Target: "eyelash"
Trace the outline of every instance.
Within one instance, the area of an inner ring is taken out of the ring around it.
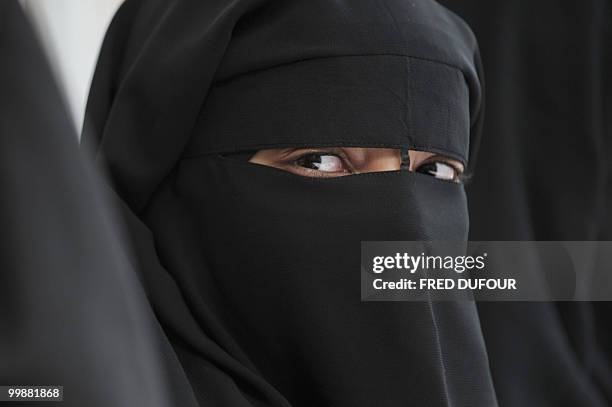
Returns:
[[[358,172],[354,169],[345,153],[341,150],[335,151],[337,150],[313,150],[302,153],[297,157],[288,158],[288,163],[298,170],[297,171],[312,175],[315,174],[322,177],[333,177],[337,176],[338,172],[328,172],[304,167],[298,164],[298,161],[312,155],[325,156],[329,155],[339,158],[344,166],[348,168],[348,172],[344,173],[348,175],[357,173]],[[447,166],[453,170],[455,175],[451,181],[450,179],[436,178],[443,180],[461,183],[464,181],[465,177],[461,170],[452,163],[439,156],[432,156],[418,165],[420,166],[413,171],[417,172],[423,165],[440,163]]]

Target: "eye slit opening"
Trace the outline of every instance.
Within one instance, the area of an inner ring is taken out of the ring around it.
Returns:
[[[283,148],[258,150],[248,161],[252,163],[273,167],[299,175],[311,177],[339,177],[353,174],[405,170],[422,173],[442,180],[461,183],[463,179],[463,164],[458,160],[445,155],[421,150],[412,150],[401,148],[323,147],[303,147],[299,148]]]

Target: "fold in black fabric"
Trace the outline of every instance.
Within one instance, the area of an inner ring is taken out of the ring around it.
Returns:
[[[606,0],[568,1],[547,0],[536,2],[526,0],[498,1],[444,0],[443,3],[467,20],[479,39],[487,81],[487,111],[477,173],[468,192],[471,216],[471,240],[612,240],[612,31],[612,6]],[[609,303],[478,304],[496,389],[502,406],[612,406],[612,309]]]
[[[433,1],[332,2],[328,1],[127,1],[114,19],[105,41],[90,95],[83,141],[110,174],[112,183],[128,209],[125,214],[138,252],[141,276],[150,301],[201,406],[497,406],[475,304],[393,303],[361,303],[359,278],[360,240],[465,240],[469,231],[464,186],[405,171],[356,175],[337,179],[312,179],[222,156],[266,147],[335,145],[416,148],[445,154],[468,163],[472,159],[482,115],[482,85],[476,41],[464,22]]]

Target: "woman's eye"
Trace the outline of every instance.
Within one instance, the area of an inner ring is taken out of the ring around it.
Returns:
[[[295,162],[296,165],[304,168],[324,172],[345,172],[347,169],[342,159],[336,155],[323,153],[309,153],[298,158]]]
[[[421,165],[415,171],[424,174],[433,176],[436,178],[449,181],[458,181],[459,177],[458,171],[455,167],[450,164],[444,162],[438,161],[428,162]]]

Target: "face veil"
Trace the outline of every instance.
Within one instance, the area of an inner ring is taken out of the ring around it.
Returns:
[[[90,94],[83,144],[108,171],[114,188],[124,203],[125,214],[141,263],[141,277],[152,305],[175,354],[168,356],[168,375],[173,383],[186,383],[192,391],[176,396],[181,405],[298,406],[496,405],[476,309],[468,303],[361,303],[359,275],[361,240],[467,240],[468,225],[464,186],[403,170],[327,179],[303,177],[232,158],[233,154],[267,148],[322,146],[379,147],[420,150],[447,155],[467,165],[473,158],[483,109],[477,47],[471,31],[454,15],[434,2],[251,1],[167,2],[128,0],[118,13],[107,35]]]

